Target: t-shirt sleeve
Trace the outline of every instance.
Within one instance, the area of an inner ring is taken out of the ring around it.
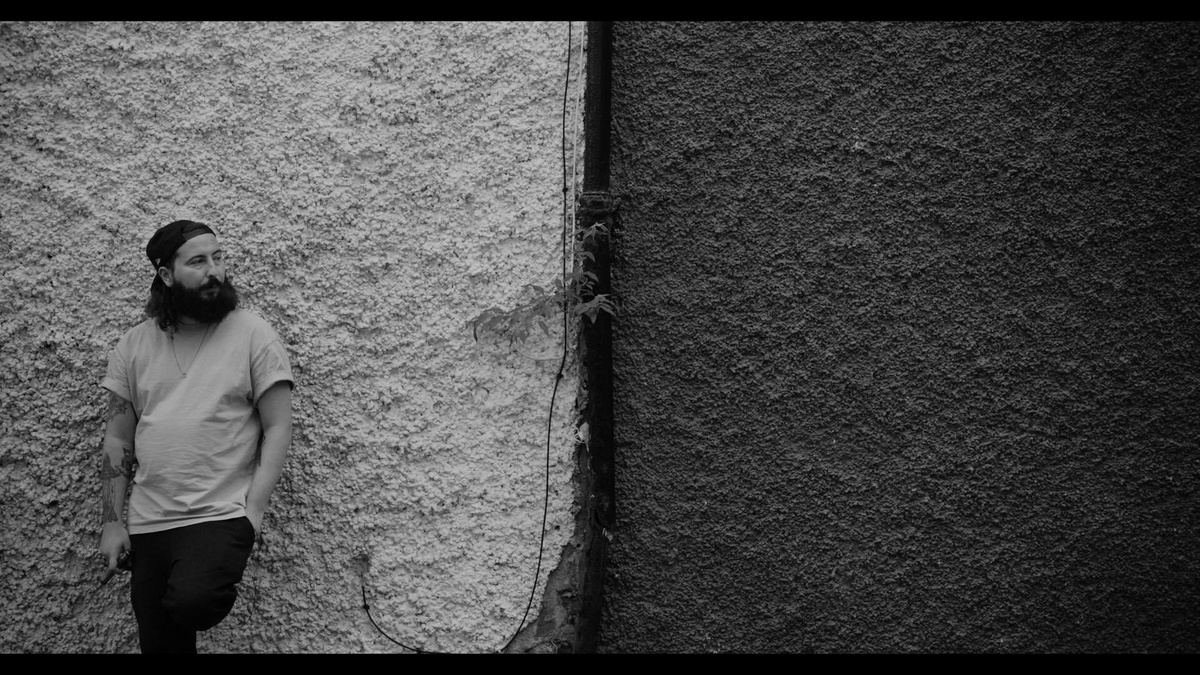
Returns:
[[[101,387],[108,390],[127,401],[133,401],[128,382],[127,371],[127,362],[123,353],[124,340],[110,351],[106,373],[100,384]]]
[[[251,360],[251,371],[254,403],[257,404],[262,395],[274,385],[280,382],[285,382],[294,387],[294,380],[287,351],[282,341],[272,330],[267,332],[265,342],[255,350]]]

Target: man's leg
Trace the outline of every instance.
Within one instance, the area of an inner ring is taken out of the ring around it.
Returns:
[[[248,518],[241,518],[203,523],[173,530],[175,534],[173,546],[175,560],[165,587],[162,604],[175,623],[192,631],[204,631],[216,625],[229,614],[237,597],[237,585],[241,580],[254,543],[254,529]]]
[[[162,604],[173,563],[171,531],[131,536],[131,543],[134,551],[131,584],[132,605],[138,625],[141,653],[196,653],[196,632],[177,623]]]

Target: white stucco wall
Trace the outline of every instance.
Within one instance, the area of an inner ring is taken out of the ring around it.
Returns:
[[[515,306],[526,283],[546,283],[559,271],[562,218],[562,122],[568,30],[567,23],[101,23],[0,23],[0,462],[1,652],[136,652],[137,643],[126,574],[100,588],[98,463],[104,398],[98,386],[109,350],[123,331],[139,321],[152,274],[143,246],[156,227],[182,217],[212,224],[233,258],[230,271],[246,306],[271,321],[288,344],[296,376],[294,438],[289,461],[264,523],[266,543],[252,557],[237,606],[226,621],[200,638],[201,652],[405,652],[376,632],[363,611],[358,571],[364,568],[373,616],[391,636],[414,647],[459,652],[496,652],[514,635],[535,587],[534,619],[547,572],[555,565],[571,528],[574,371],[568,366],[550,423],[550,502],[541,578],[534,583],[543,510],[548,414],[562,336],[512,349],[474,342],[465,321],[489,306]],[[574,24],[571,101],[579,86],[581,22]]]

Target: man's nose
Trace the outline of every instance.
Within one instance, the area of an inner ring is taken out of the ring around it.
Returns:
[[[206,273],[207,279],[210,280],[223,281],[224,273],[224,263],[220,261],[210,261],[207,266]]]

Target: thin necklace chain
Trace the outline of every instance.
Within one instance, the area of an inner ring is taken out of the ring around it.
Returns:
[[[177,366],[183,378],[187,378],[187,371],[182,368],[179,362],[175,347],[174,337],[178,329],[176,328],[170,335],[171,346],[173,355]],[[201,350],[211,328],[211,324],[208,324],[199,346],[189,363],[188,370],[190,370]]]

